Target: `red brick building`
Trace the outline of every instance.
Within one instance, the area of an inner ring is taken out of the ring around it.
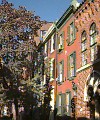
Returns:
[[[98,0],[85,0],[80,5],[76,0],[72,0],[71,4],[69,7],[57,22],[54,23],[49,29],[44,39],[46,58],[50,58],[50,68],[51,84],[53,85],[54,89],[52,97],[53,99],[53,110],[55,106],[59,109],[57,114],[62,115],[66,114],[71,116],[80,117],[97,118],[97,120],[99,120],[100,116],[100,109],[96,106],[100,106],[98,94],[100,94],[100,66],[99,68],[100,60],[100,47],[99,49],[100,41],[99,43],[100,37],[100,1]]]
[[[76,49],[78,44],[76,39],[77,39],[76,35],[75,22],[74,13],[79,4],[76,0],[75,1],[73,0],[70,6],[69,7],[57,22],[54,23],[49,29],[45,37],[44,36],[45,51],[46,55],[47,55],[45,59],[48,58],[50,59],[50,75],[51,79],[50,81],[54,88],[53,94],[52,96],[53,102],[52,104],[53,110],[56,106],[58,110],[58,115],[62,115],[66,114],[70,116],[73,113],[74,116],[75,114],[74,108],[71,107],[71,100],[75,98],[76,98],[77,88],[76,90],[77,86],[76,85],[78,81],[76,77],[76,57],[78,56],[77,51],[79,49]]]
[[[97,89],[99,89],[99,95],[100,93],[100,54],[100,50],[99,46],[100,38],[100,1],[98,0],[85,0],[87,1],[83,2],[75,13],[75,26],[77,26],[77,32],[76,34],[78,42],[78,48],[77,55],[78,53],[77,60],[77,77],[78,81],[77,92],[77,116],[83,116],[91,118],[95,117],[96,120],[96,118],[99,120],[100,118],[100,109],[97,108],[98,104],[100,107],[100,101],[98,101],[96,94],[97,93]],[[89,92],[90,88],[91,90],[91,95]]]

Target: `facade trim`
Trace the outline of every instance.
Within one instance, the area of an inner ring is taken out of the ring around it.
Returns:
[[[86,69],[91,66],[99,62],[100,62],[100,59],[97,60],[92,63],[90,63],[76,70],[77,73],[81,72],[81,71]]]

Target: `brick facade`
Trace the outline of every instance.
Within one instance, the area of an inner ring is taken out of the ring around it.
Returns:
[[[90,54],[91,54],[90,39],[90,27],[92,23],[95,23],[96,24],[96,28],[98,32],[97,36],[96,34],[97,47],[100,40],[100,30],[98,26],[100,25],[100,18],[99,20],[100,14],[100,1],[96,0],[93,1],[95,2],[91,2],[85,1],[82,6],[78,9],[76,13],[75,12],[76,20],[75,18],[77,28],[77,32],[80,49],[78,52],[79,56],[78,55],[79,60],[78,58],[78,63],[79,63],[81,64],[77,64],[77,76],[78,80],[77,95],[77,107],[76,111],[77,117],[81,117],[80,116],[84,117],[84,116],[89,118],[91,117],[90,114],[90,109],[92,108],[87,107],[87,102],[88,102],[90,101],[86,101],[84,100],[85,94],[85,86],[89,77],[93,71],[97,70],[99,73],[100,71],[97,67],[97,65],[98,63],[98,65],[100,64],[97,60],[97,62],[95,62],[95,59],[92,63],[91,61]],[[81,45],[81,38],[82,32],[85,30],[87,34],[87,64],[88,65],[82,66]],[[99,58],[98,59],[100,58],[97,52],[97,55],[95,55]],[[99,50],[96,51],[100,52],[99,51]],[[98,48],[99,48],[98,46],[97,50]],[[95,63],[96,63],[97,63],[96,65]],[[98,84],[99,86],[99,83]]]
[[[100,78],[99,74],[100,70],[99,66],[100,66],[100,36],[100,6],[100,1],[98,0],[93,0],[95,1],[89,0],[84,0],[80,6],[75,9],[75,6],[71,5],[65,12],[58,21],[54,24],[52,26],[49,30],[44,40],[44,44],[47,43],[49,44],[47,58],[54,59],[55,59],[55,75],[54,79],[52,79],[51,83],[54,87],[54,106],[58,108],[58,114],[62,115],[66,114],[71,116],[80,117],[92,118],[93,116],[92,117],[91,107],[87,104],[92,101],[89,101],[90,98],[87,94],[89,85],[92,85],[94,91],[94,95],[91,97],[94,97],[96,90],[100,83]],[[51,45],[50,47],[52,37],[50,37],[54,34],[56,34],[55,44],[55,48],[52,53],[50,50]],[[95,43],[92,39],[91,31],[93,32],[92,28],[91,27],[93,24],[95,29]],[[85,30],[86,35],[86,39],[82,42],[82,32],[83,34]],[[75,102],[73,106],[71,101],[75,98]],[[95,118],[97,114],[98,114],[95,107]],[[82,56],[84,52],[85,51],[86,51],[86,55]],[[59,72],[61,68],[62,72]],[[95,47],[96,45],[96,49],[94,49]],[[96,107],[97,103],[95,103]],[[77,1],[72,0],[75,2]],[[63,63],[62,65],[60,64]],[[74,110],[73,108],[74,105]]]

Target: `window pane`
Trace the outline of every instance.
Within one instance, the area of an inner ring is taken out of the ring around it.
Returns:
[[[87,58],[86,51],[82,53],[82,66],[87,64]]]
[[[93,60],[97,59],[97,55],[96,57],[97,53],[97,46],[95,45],[96,41],[96,24],[94,22],[91,26],[90,31],[90,44],[92,45],[91,48],[91,61],[95,61]]]
[[[67,93],[66,96],[66,109],[68,113],[69,111],[70,99],[69,93]]]
[[[54,67],[55,63],[55,59],[52,59],[50,63],[50,77],[53,78],[54,78],[54,74],[55,70]]]
[[[62,76],[63,72],[63,65],[61,61],[59,64],[59,79],[61,83],[62,79],[63,75]]]
[[[95,45],[91,47],[91,61],[93,61],[97,59],[97,46]]]
[[[61,95],[59,95],[59,106],[61,106]]]
[[[82,41],[82,51],[86,50],[86,39],[83,43]]]
[[[63,35],[61,33],[60,38],[60,45],[64,44],[63,43],[62,39],[63,41]]]
[[[70,77],[76,76],[75,75],[75,57],[74,52],[71,56],[70,54],[69,60],[70,64],[69,65],[69,73]]]
[[[74,25],[73,21],[70,25],[70,42],[73,41],[74,37]]]
[[[91,26],[90,31],[90,35],[91,45],[93,45],[96,41],[96,24],[94,22]]]
[[[91,35],[96,32],[96,24],[94,22],[91,26],[90,31],[90,35]]]
[[[96,33],[95,33],[91,35],[91,45],[93,45],[96,41]]]
[[[86,44],[87,40],[86,31],[83,31],[82,36],[81,40],[82,38],[81,42],[82,40],[81,45],[82,57],[82,66],[87,64],[87,57],[86,52],[87,54],[86,48],[87,48]]]

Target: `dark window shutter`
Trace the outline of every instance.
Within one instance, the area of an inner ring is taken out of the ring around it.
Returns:
[[[70,26],[68,26],[67,29],[67,42],[69,45],[70,41]]]
[[[55,58],[53,61],[53,78],[55,78]]]
[[[71,115],[71,92],[69,90],[69,115]]]
[[[49,44],[50,42],[50,52],[51,50],[51,38]]]
[[[74,26],[73,30],[74,28],[74,39],[76,39],[76,32],[75,21],[73,21]]]
[[[48,47],[49,49],[48,45],[49,47],[49,42],[47,42],[47,57],[48,55]]]
[[[70,56],[68,56],[67,59],[67,78],[71,77],[70,76]]]
[[[63,30],[62,37],[62,45],[64,49],[64,32]]]
[[[59,49],[60,40],[60,36],[58,36],[57,43],[57,48]]]
[[[62,81],[64,81],[64,59],[62,62]]]
[[[54,39],[53,44],[53,48],[55,51],[55,46],[56,38],[56,34],[54,34]]]
[[[61,76],[59,76],[60,74],[59,68],[59,64],[58,62],[57,69],[57,74],[58,80],[57,80],[59,83],[60,79],[59,77]]]
[[[64,92],[62,95],[62,116],[66,111],[66,94]]]
[[[76,76],[76,52],[73,53],[74,61],[74,76]]]
[[[57,79],[58,75],[58,69],[56,61],[55,60],[55,64],[56,76],[55,76]]]
[[[71,114],[71,91],[68,90],[66,93],[66,95],[69,95],[69,105],[67,107],[69,108],[67,112],[67,110],[66,108],[67,114],[69,117]],[[67,105],[66,102],[65,104]],[[66,99],[66,98],[65,97],[65,99]]]
[[[59,103],[59,95],[57,95],[56,98],[56,106],[58,109]]]
[[[50,38],[48,41],[48,47],[50,50]]]

